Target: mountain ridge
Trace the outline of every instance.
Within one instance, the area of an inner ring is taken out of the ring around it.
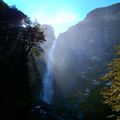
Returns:
[[[104,10],[108,9],[106,10],[113,8],[113,6],[116,10],[117,6],[119,9],[120,3],[115,3],[117,4],[113,4],[105,7],[101,7],[95,8],[95,9],[91,11],[86,14],[85,18],[84,18],[79,22],[72,26],[68,28],[69,29],[65,31],[66,32],[60,33],[60,35],[56,38],[60,38],[58,37],[62,35],[62,34],[68,32],[66,31],[70,31],[69,30],[70,29],[75,26],[79,24],[83,24],[81,23],[85,22],[86,19],[92,16],[93,17],[95,16],[93,15],[97,12],[102,11],[100,10]],[[119,12],[119,14],[120,14],[120,13]]]
[[[120,43],[120,38],[119,34],[120,28],[120,13],[119,15],[120,9],[120,3],[106,7],[102,8],[98,8],[87,14],[86,18],[75,25],[71,27],[64,33],[60,34],[61,35],[57,38],[56,49],[55,47],[54,57],[57,58],[57,59],[54,66],[55,70],[55,78],[57,82],[56,84],[60,84],[62,91],[64,94],[66,90],[66,94],[70,93],[70,89],[74,89],[76,85],[74,84],[77,84],[76,81],[79,81],[80,83],[86,79],[89,81],[85,81],[89,83],[90,83],[92,79],[98,79],[101,75],[105,73],[106,69],[105,66],[112,60],[114,51],[114,47]],[[83,72],[84,72],[87,71],[86,74],[86,78],[81,77]],[[89,67],[92,67],[93,70],[85,70]],[[72,81],[71,85],[69,87],[69,81]],[[66,84],[67,85],[69,89],[65,88]],[[89,85],[84,85],[89,88]],[[69,77],[64,76],[67,74]],[[71,74],[73,71],[73,77]],[[93,75],[96,73],[98,75]],[[77,77],[74,76],[76,75]]]

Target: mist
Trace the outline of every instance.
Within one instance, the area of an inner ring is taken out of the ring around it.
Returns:
[[[3,120],[106,120],[110,117],[110,119],[120,119],[120,71],[120,3],[105,7],[95,9],[88,13],[85,18],[81,20],[87,11],[98,6],[105,6],[111,3],[114,3],[113,0],[105,2],[94,2],[98,0],[89,1],[75,0],[67,1],[63,0],[59,1],[54,1],[46,0],[42,1],[38,0],[34,1],[30,0],[23,2],[19,2],[15,0],[15,5],[19,5],[20,9],[32,16],[32,20],[37,15],[38,20],[33,21],[24,13],[14,6],[9,6],[2,0],[0,2],[0,64],[1,68],[0,81],[0,98],[0,119]],[[12,1],[6,0],[10,5],[12,4]]]
[[[56,97],[58,93],[60,95],[64,98],[67,98],[71,96],[79,91],[84,91],[87,89],[91,89],[95,87],[94,82],[95,81],[102,82],[98,79],[106,72],[106,68],[107,64],[111,61],[113,57],[112,55],[114,52],[114,47],[119,43],[118,38],[119,31],[118,22],[119,15],[117,15],[117,16],[113,13],[117,11],[110,8],[112,7],[107,8],[109,9],[104,8],[98,9],[89,13],[84,20],[75,25],[71,27],[65,32],[59,35],[57,39],[56,40],[56,44],[55,49],[53,55],[54,56],[53,69],[54,80],[56,87],[57,90]],[[97,15],[95,14],[98,13]]]

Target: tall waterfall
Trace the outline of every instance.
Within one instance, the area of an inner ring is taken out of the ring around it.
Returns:
[[[46,68],[45,74],[43,80],[43,85],[42,96],[42,100],[49,104],[51,103],[54,91],[53,88],[53,83],[52,70],[53,66],[52,68],[53,64],[53,52],[55,47],[56,41],[57,40],[54,40],[50,49],[48,53],[47,67]]]

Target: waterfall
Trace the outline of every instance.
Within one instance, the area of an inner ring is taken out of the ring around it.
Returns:
[[[41,97],[43,101],[49,104],[51,103],[54,91],[53,88],[53,80],[52,73],[53,59],[53,52],[55,47],[56,41],[57,40],[54,40],[50,49],[48,53],[47,67],[46,68],[45,74],[43,80],[43,84],[42,97]]]

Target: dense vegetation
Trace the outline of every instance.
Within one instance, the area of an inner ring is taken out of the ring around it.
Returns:
[[[117,49],[117,54],[116,52],[117,57],[115,58],[111,64],[109,64],[110,71],[103,77],[101,78],[104,80],[109,82],[110,83],[108,87],[107,85],[104,90],[102,92],[104,100],[104,103],[109,105],[112,109],[112,110],[116,112],[116,114],[111,116],[112,117],[117,117],[117,120],[120,120],[120,46],[118,46]]]
[[[107,71],[106,64],[113,59],[113,49],[116,44],[120,43],[120,38],[119,34],[120,28],[120,4],[113,5],[105,8],[97,9],[89,13],[83,21],[72,27],[67,31],[59,36],[57,40],[55,49],[54,53],[54,57],[57,58],[54,62],[54,68],[53,76],[55,80],[54,83],[55,94],[54,95],[53,105],[50,106],[43,102],[39,100],[35,102],[35,98],[40,97],[40,83],[44,73],[44,64],[42,67],[43,62],[41,59],[43,51],[41,47],[41,43],[45,41],[44,33],[39,23],[35,22],[31,22],[29,18],[25,14],[20,11],[14,6],[9,7],[8,5],[1,0],[0,3],[0,71],[0,120],[67,120],[73,120],[77,119],[86,120],[91,120],[95,119],[100,120],[107,120],[106,116],[110,114],[111,110],[105,105],[100,101],[102,100],[100,92],[104,86],[104,82],[100,82],[98,79]],[[118,120],[120,120],[120,47],[118,47],[117,57],[114,60],[110,65],[110,72],[105,75],[102,79],[103,79],[109,82],[110,86],[106,86],[102,92],[103,96],[103,101],[110,106],[115,113],[114,117]],[[51,39],[52,30],[51,29],[47,31],[50,36],[46,36],[51,40],[55,39],[53,34]],[[50,48],[47,45],[43,48]]]
[[[15,119],[25,119],[29,110],[32,104],[32,98],[30,85],[28,76],[27,57],[27,56],[34,45],[35,47],[37,42],[43,42],[44,40],[44,35],[38,23],[32,23],[26,15],[20,11],[15,7],[10,7],[2,1],[0,1],[0,70],[0,119],[2,120]]]

